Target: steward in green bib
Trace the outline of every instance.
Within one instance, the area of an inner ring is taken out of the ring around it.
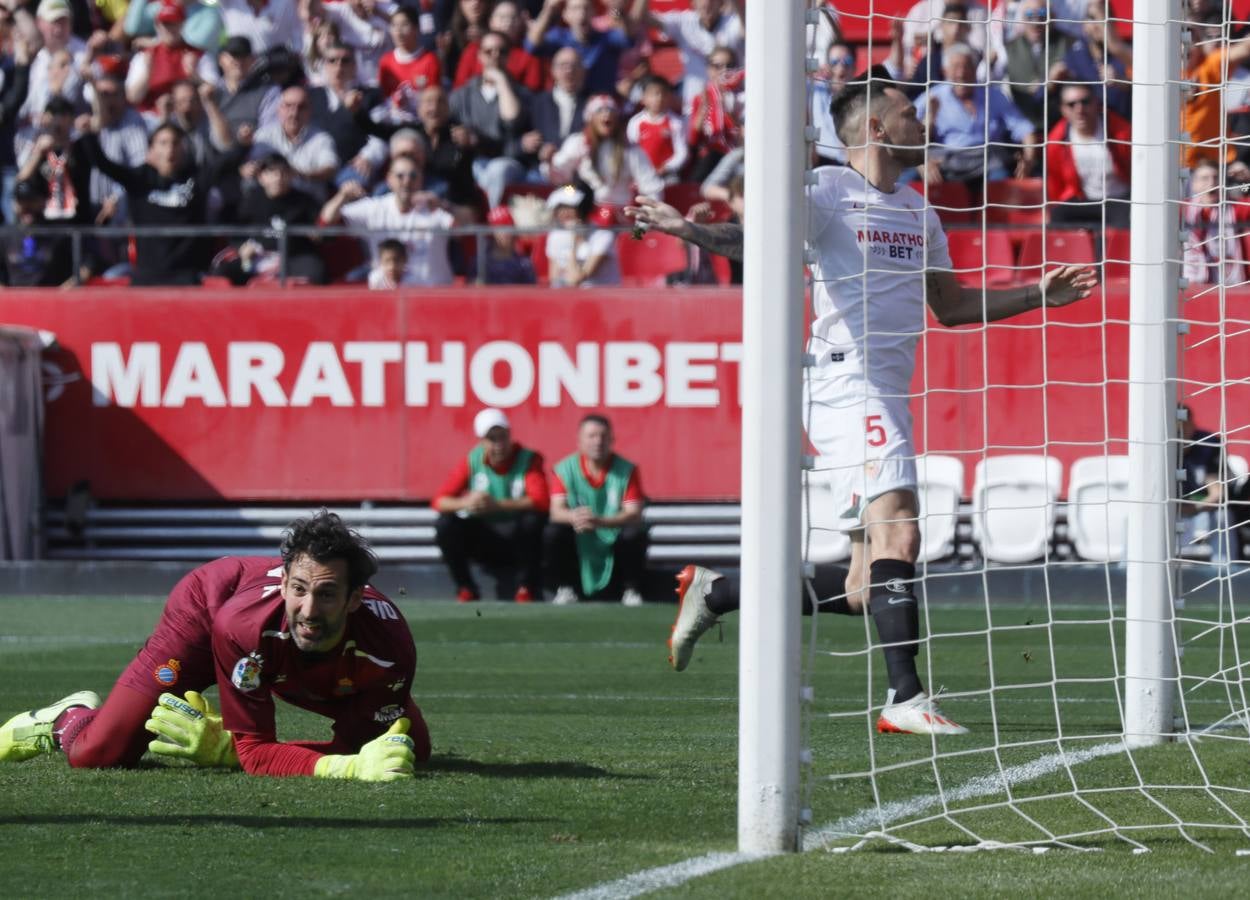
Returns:
[[[542,542],[549,500],[541,455],[513,441],[508,417],[498,409],[484,409],[475,417],[474,430],[479,440],[448,477],[431,504],[440,513],[435,523],[436,539],[454,583],[460,603],[476,601],[481,595],[469,563],[482,563],[497,580],[497,596],[504,598],[513,587],[516,602],[527,603],[542,598]]]
[[[578,433],[578,450],[555,465],[549,522],[544,533],[544,545],[548,568],[548,582],[556,584],[555,604],[566,604],[606,593],[630,606],[641,605],[648,534],[642,520],[644,501],[637,466],[613,452],[614,437],[609,420],[595,413],[582,419]]]

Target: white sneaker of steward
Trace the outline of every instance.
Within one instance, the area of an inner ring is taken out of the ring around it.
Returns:
[[[670,648],[669,662],[676,671],[682,671],[687,667],[698,639],[718,620],[718,616],[711,611],[706,602],[706,597],[713,582],[721,577],[718,573],[700,566],[688,565],[677,575],[679,608],[668,643]]]
[[[621,600],[622,605],[626,607],[640,607],[644,605],[644,599],[640,593],[636,590],[631,588],[624,591]]]
[[[552,600],[552,605],[571,605],[579,602],[579,598],[574,588],[567,586],[559,586]]]
[[[934,697],[923,691],[906,701],[893,704],[894,690],[888,692],[886,705],[882,709],[876,725],[878,733],[930,734],[941,735],[960,735],[969,733],[967,728],[959,725],[943,714]]]

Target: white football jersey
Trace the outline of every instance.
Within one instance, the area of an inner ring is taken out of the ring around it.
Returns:
[[[808,188],[809,245],[815,256],[812,267],[814,315],[811,351],[820,358],[832,353],[836,362],[859,366],[869,383],[889,392],[903,393],[909,389],[915,364],[915,345],[925,326],[924,270],[928,268],[952,268],[946,238],[936,213],[925,207],[923,197],[910,186],[898,186],[893,193],[883,193],[850,167],[823,167],[816,170],[816,183]]]

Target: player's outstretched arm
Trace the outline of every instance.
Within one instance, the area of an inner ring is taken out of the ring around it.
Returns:
[[[199,766],[239,768],[239,764],[231,734],[223,728],[221,716],[216,713],[209,701],[197,692],[188,691],[184,699],[169,693],[162,694],[145,725],[146,729],[158,737],[149,743],[149,750],[159,756],[186,759]]]
[[[1096,269],[1088,266],[1070,265],[1057,268],[1045,274],[1038,284],[998,290],[986,290],[961,286],[954,273],[947,270],[931,269],[926,271],[927,302],[940,323],[948,327],[1006,319],[1042,307],[1061,307],[1088,297],[1098,282]]]
[[[743,259],[743,225],[736,223],[699,224],[687,220],[673,206],[639,195],[635,200],[635,205],[625,207],[625,214],[642,227],[667,233],[714,253],[739,261]]]

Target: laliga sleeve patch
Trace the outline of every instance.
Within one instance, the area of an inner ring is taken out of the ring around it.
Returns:
[[[236,663],[231,676],[231,682],[239,691],[250,692],[258,688],[261,683],[261,669],[264,662],[258,653],[252,653],[242,658]]]
[[[153,678],[161,685],[167,687],[175,685],[178,681],[180,670],[180,661],[176,659],[169,659],[168,661],[157,666],[153,671]]]

